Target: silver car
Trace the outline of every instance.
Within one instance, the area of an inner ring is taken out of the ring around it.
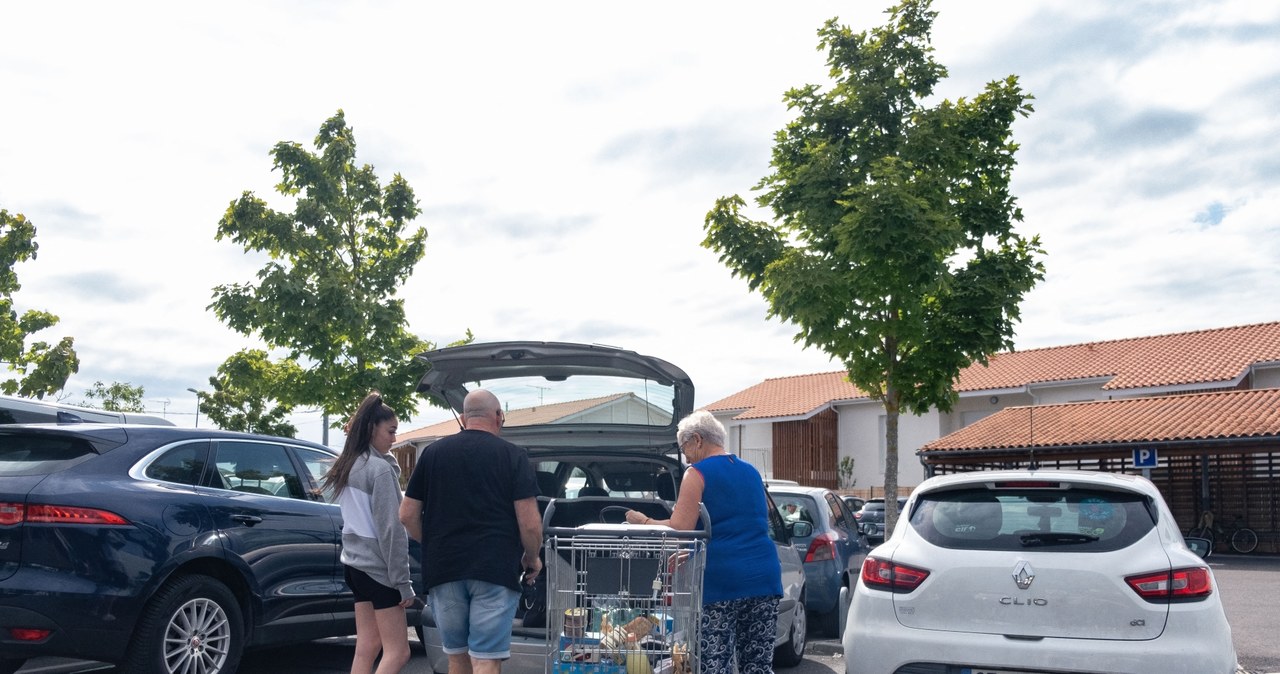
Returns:
[[[1230,674],[1237,669],[1230,631],[1212,571],[1184,542],[1178,526],[1156,486],[1142,477],[1121,474],[1047,470],[971,472],[927,479],[914,491],[899,523],[887,541],[867,556],[854,594],[843,642],[848,674],[911,673],[915,674],[1089,672],[1100,674]]]
[[[493,391],[506,406],[503,437],[527,449],[539,482],[543,512],[554,498],[555,528],[601,523],[618,524],[625,509],[637,509],[657,519],[668,518],[684,472],[675,438],[676,423],[693,410],[693,383],[683,371],[666,361],[611,347],[560,343],[506,342],[449,347],[418,356],[429,368],[417,389],[459,411],[467,391],[478,387]],[[782,565],[784,594],[780,604],[774,664],[793,667],[803,659],[806,643],[805,578],[803,566],[790,538],[811,534],[809,525],[787,523],[771,508],[771,533]],[[511,658],[502,667],[509,674],[541,674],[546,671],[549,648],[547,628],[521,626],[518,620],[512,630]],[[424,610],[421,637],[432,668],[445,673],[449,666],[430,612]],[[549,577],[565,562],[552,554],[546,562]]]

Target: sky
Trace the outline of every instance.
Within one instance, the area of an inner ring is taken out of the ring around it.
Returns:
[[[268,152],[277,141],[296,141],[309,148],[321,124],[341,108],[356,137],[359,163],[372,165],[384,184],[399,172],[415,190],[429,237],[425,255],[401,293],[412,332],[443,345],[472,330],[478,342],[516,339],[610,344],[672,361],[691,375],[701,407],[769,378],[838,370],[838,363],[793,341],[795,326],[767,316],[767,304],[702,246],[704,215],[721,195],[754,198],[753,186],[768,173],[773,135],[791,119],[781,95],[794,86],[831,83],[815,33],[828,18],[862,31],[885,23],[889,1],[727,2],[296,2],[2,2],[0,54],[0,208],[26,215],[37,226],[38,259],[18,265],[17,310],[42,309],[62,318],[41,340],[73,336],[82,366],[62,395],[74,404],[96,380],[144,386],[147,410],[185,426],[197,423],[195,396],[227,355],[261,343],[228,329],[208,310],[213,286],[251,281],[265,259],[214,237],[222,212],[246,190],[287,211]],[[1026,217],[1016,231],[1041,237],[1047,276],[1023,302],[1015,348],[1037,348],[1280,320],[1280,3],[1245,0],[935,0],[934,57],[950,70],[931,101],[978,95],[986,83],[1013,74],[1034,98],[1035,113],[1013,125],[1019,150],[1011,188]],[[303,410],[293,417],[302,439],[321,440],[321,415]],[[426,404],[400,421],[402,431],[449,417]]]

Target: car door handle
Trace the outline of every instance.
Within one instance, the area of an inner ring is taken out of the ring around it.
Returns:
[[[262,522],[263,518],[253,515],[233,515],[232,519],[245,525],[251,527]]]

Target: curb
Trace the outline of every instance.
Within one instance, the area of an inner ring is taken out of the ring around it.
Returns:
[[[841,642],[831,641],[811,641],[806,644],[806,654],[826,656],[843,656],[843,648]]]

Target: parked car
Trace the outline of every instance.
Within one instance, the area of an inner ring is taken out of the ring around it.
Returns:
[[[855,518],[866,502],[865,500],[859,497],[850,495],[842,495],[841,499],[845,504],[849,511],[854,514]]]
[[[547,529],[567,529],[595,523],[621,527],[626,508],[638,510],[658,519],[668,519],[684,472],[675,438],[676,423],[693,410],[693,383],[681,369],[663,360],[611,347],[560,343],[508,342],[449,347],[418,356],[429,367],[417,389],[460,412],[466,392],[478,387],[495,392],[506,408],[503,437],[527,449],[539,483],[539,502]],[[802,660],[806,644],[808,589],[803,565],[792,544],[792,535],[810,534],[808,525],[787,524],[771,509],[771,533],[782,567],[784,593],[779,609],[774,659],[777,666],[794,666]],[[542,674],[547,670],[548,630],[558,635],[564,615],[555,616],[556,601],[548,601],[548,627],[512,626],[511,658],[502,665],[505,674]],[[449,665],[430,611],[423,611],[423,640],[432,669],[445,673]],[[544,552],[549,586],[572,589],[575,570],[565,558]]]
[[[877,497],[867,500],[861,509],[854,514],[859,529],[873,546],[883,542],[885,534],[885,499]],[[907,497],[898,497],[898,508],[900,518],[907,501]]]
[[[0,424],[33,423],[120,423],[161,425],[174,426],[172,422],[161,417],[133,412],[121,412],[76,406],[54,402],[0,394]]]
[[[777,485],[768,487],[785,521],[807,522],[813,527],[810,535],[793,537],[793,544],[800,553],[804,563],[809,592],[806,604],[817,628],[836,638],[841,634],[843,608],[847,607],[848,593],[856,578],[868,548],[859,532],[852,514],[837,495],[829,489],[814,487]]]
[[[1189,550],[1164,499],[1152,482],[1134,475],[1049,470],[966,473],[930,478],[914,490],[903,519],[887,541],[869,554],[856,587],[843,643],[848,674],[896,672],[1076,672],[1144,674],[1169,673],[1232,674],[1237,663],[1214,575],[1201,558]]]
[[[52,656],[111,662],[130,674],[234,672],[243,650],[355,633],[353,602],[338,561],[342,525],[339,507],[320,496],[319,480],[337,457],[329,448],[304,441],[204,429],[96,423],[0,425],[0,673],[14,673],[29,657]],[[420,611],[412,608],[406,617],[415,625]]]

